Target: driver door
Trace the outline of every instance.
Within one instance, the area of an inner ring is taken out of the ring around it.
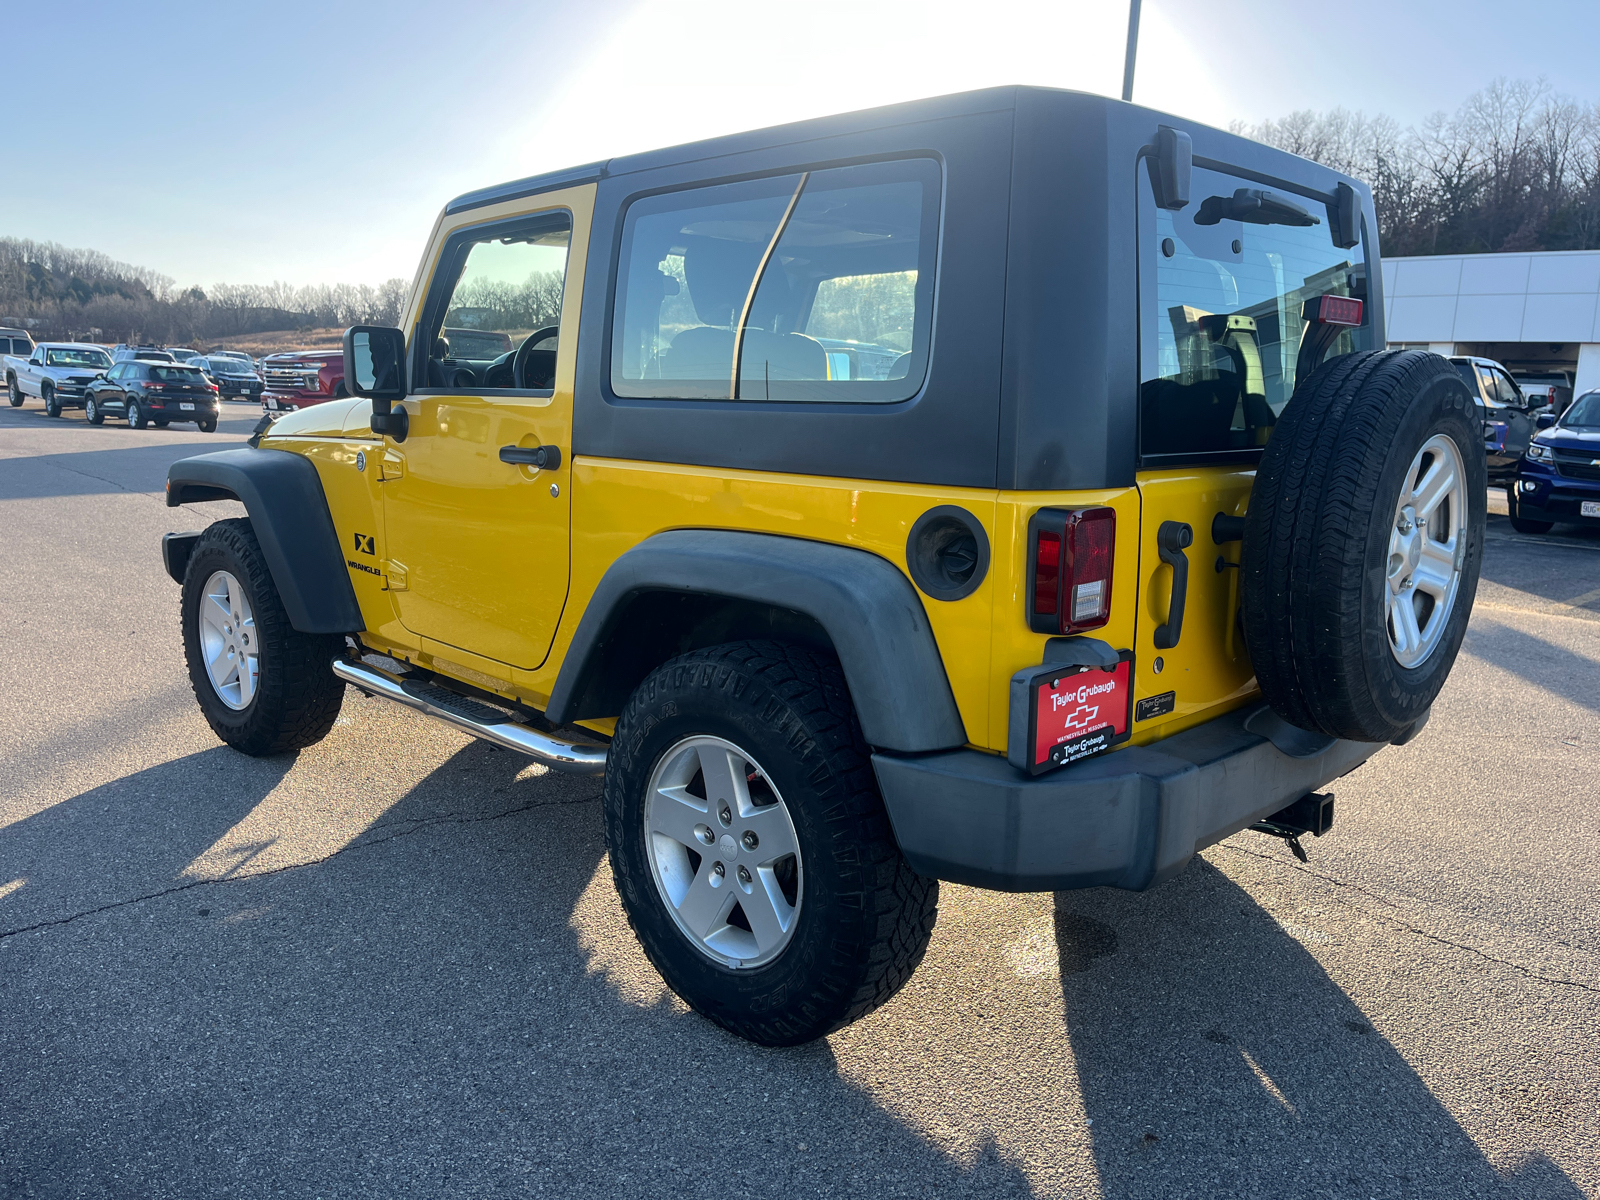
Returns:
[[[539,196],[542,208],[506,215],[509,204],[460,215],[438,234],[431,282],[411,333],[412,390],[405,401],[411,427],[404,443],[389,443],[381,470],[389,586],[401,621],[431,652],[449,659],[450,647],[510,668],[534,669],[546,658],[565,599],[569,568],[571,429],[576,336],[593,187]]]

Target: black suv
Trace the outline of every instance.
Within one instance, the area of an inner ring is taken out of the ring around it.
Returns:
[[[150,422],[163,429],[173,421],[195,422],[203,433],[217,430],[219,413],[219,390],[198,367],[164,362],[135,360],[119,363],[87,386],[84,398],[84,411],[89,424],[101,425],[108,414],[124,416],[131,428],[142,429]]]
[[[258,402],[264,385],[248,361],[226,356],[208,356],[191,360],[190,365],[199,367],[218,385],[220,397],[233,397],[252,402]]]

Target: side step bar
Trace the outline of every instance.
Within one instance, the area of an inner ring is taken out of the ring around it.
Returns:
[[[608,748],[602,745],[565,740],[510,720],[505,713],[489,705],[456,694],[435,684],[404,679],[361,662],[335,660],[331,667],[337,676],[367,693],[413,709],[504,748],[522,753],[560,772],[583,775],[600,775],[605,772]]]

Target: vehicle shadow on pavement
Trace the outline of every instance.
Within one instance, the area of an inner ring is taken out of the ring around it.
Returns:
[[[218,434],[214,442],[183,441],[156,445],[132,445],[122,448],[89,450],[1,460],[5,462],[5,483],[0,488],[0,498],[44,498],[130,492],[160,495],[164,492],[168,469],[175,461],[214,450],[238,448],[239,440]]]
[[[0,937],[42,923],[58,922],[139,897],[152,896],[184,886],[184,868],[234,826],[275,789],[294,764],[293,756],[259,760],[246,759],[225,747],[219,746],[104,783],[0,828],[0,887],[12,886],[0,899]]]
[[[1028,1196],[1028,1180],[992,1147],[964,1166],[939,1150],[844,1077],[829,1043],[776,1051],[744,1043],[690,1012],[661,987],[628,930],[605,864],[598,781],[534,773],[523,758],[474,742],[444,760],[343,848],[308,866],[224,880],[0,940],[0,1129],[0,1194],[106,1196],[131,1194],[473,1196],[504,1192],[593,1196],[851,1194],[904,1191]],[[69,853],[118,801],[144,856],[171,879],[265,794],[262,782],[211,795],[191,783],[163,797],[164,767],[95,790],[0,833],[2,861],[24,866]],[[79,870],[113,870],[112,851],[97,851]]]
[[[1555,693],[1571,703],[1600,713],[1600,665],[1573,653],[1570,649],[1500,621],[1479,621],[1471,627],[1463,644],[1464,652],[1483,662],[1511,673],[1546,691]]]
[[[1496,1171],[1413,1069],[1297,939],[1332,941],[1326,933],[1279,922],[1216,867],[1197,859],[1176,880],[1145,894],[1103,889],[1057,894],[1055,919],[1066,1015],[1103,1194],[1107,1198],[1179,1196],[1523,1197],[1564,1200],[1583,1194],[1549,1158],[1535,1154],[1508,1176]]]

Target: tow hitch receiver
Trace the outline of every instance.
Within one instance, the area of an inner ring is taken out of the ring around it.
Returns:
[[[1308,857],[1299,839],[1308,833],[1319,838],[1332,827],[1334,812],[1334,794],[1309,793],[1292,804],[1251,825],[1249,829],[1284,839],[1295,856],[1303,863],[1308,862]]]

